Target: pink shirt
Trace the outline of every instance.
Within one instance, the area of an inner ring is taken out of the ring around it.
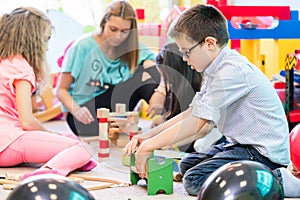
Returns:
[[[15,80],[21,79],[29,81],[32,85],[32,93],[35,88],[35,75],[33,69],[29,64],[22,56],[16,56],[11,59],[5,59],[0,62],[0,153],[16,139],[20,136],[26,132],[22,128],[18,118],[18,114],[16,106],[16,92],[13,84]]]

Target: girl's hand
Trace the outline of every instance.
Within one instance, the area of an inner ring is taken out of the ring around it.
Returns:
[[[148,115],[148,116],[152,117],[159,114],[163,114],[164,110],[164,108],[165,96],[158,92],[154,92],[149,101],[149,106],[147,111]]]
[[[162,115],[164,111],[164,106],[160,104],[150,104],[150,105],[147,111],[147,117],[149,116],[151,118],[155,117],[157,115]]]
[[[157,115],[155,116],[151,119],[152,121],[151,128],[153,128],[161,124],[165,121],[164,117],[161,115]]]
[[[74,110],[72,114],[73,114],[73,115],[76,119],[84,124],[89,124],[93,122],[94,120],[94,119],[88,108],[84,106],[85,107],[79,107]]]

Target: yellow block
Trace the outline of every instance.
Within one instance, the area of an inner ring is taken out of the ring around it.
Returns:
[[[122,164],[125,166],[130,166],[130,156],[126,155],[124,155],[124,147],[122,150]]]
[[[144,119],[151,120],[150,116],[147,116],[148,112],[147,111],[149,106],[147,102],[143,99],[141,99],[136,106],[134,110],[135,111],[139,113],[140,118]]]

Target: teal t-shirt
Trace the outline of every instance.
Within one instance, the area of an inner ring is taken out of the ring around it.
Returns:
[[[76,40],[68,50],[65,56],[62,67],[62,72],[70,72],[74,79],[74,83],[70,86],[69,92],[72,97],[77,104],[81,105],[85,103],[96,96],[100,95],[106,91],[105,86],[108,85],[115,85],[125,81],[129,79],[132,75],[126,63],[121,62],[120,59],[112,60],[106,57],[106,56],[101,50],[93,37],[92,33],[89,33]],[[155,55],[152,51],[142,44],[139,44],[139,66],[145,60],[155,60]],[[67,111],[66,107],[62,107],[63,112]]]

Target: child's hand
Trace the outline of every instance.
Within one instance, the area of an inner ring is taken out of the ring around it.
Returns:
[[[159,125],[163,123],[165,120],[163,116],[161,115],[157,115],[155,116],[151,119],[152,121],[151,128],[155,128],[154,127]]]
[[[164,108],[165,96],[160,93],[156,92],[154,92],[149,101],[149,106],[147,112],[148,112],[148,116],[154,116],[160,114],[162,114],[164,110]]]
[[[163,114],[164,110],[164,109],[163,105],[157,104],[153,104],[151,105],[150,105],[147,111],[147,117],[150,116],[148,117],[153,118],[154,116]]]
[[[147,178],[147,162],[151,155],[151,152],[144,152],[141,150],[139,150],[135,153],[136,167],[137,172],[141,178]]]
[[[135,153],[135,152],[138,148],[141,143],[142,143],[142,139],[139,138],[138,135],[134,135],[136,136],[133,136],[129,143],[128,142],[124,149],[124,155],[130,155],[134,153]]]

